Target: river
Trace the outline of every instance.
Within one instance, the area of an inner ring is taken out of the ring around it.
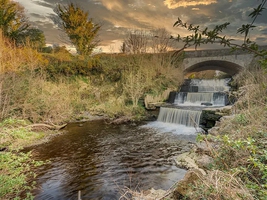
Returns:
[[[187,170],[177,168],[173,159],[177,155],[178,155],[190,149],[195,140],[196,134],[180,134],[171,130],[165,131],[158,131],[154,129],[155,125],[147,126],[133,124],[115,125],[105,123],[101,120],[87,122],[71,123],[65,129],[65,133],[55,137],[47,143],[26,150],[33,150],[33,159],[45,161],[50,159],[50,163],[36,169],[37,176],[35,180],[38,188],[34,191],[35,199],[42,200],[54,200],[78,199],[78,191],[81,191],[82,199],[107,199],[105,200],[118,199],[124,193],[123,189],[126,187],[133,190],[146,190],[151,188],[158,189],[167,189],[172,186],[175,182],[183,178]]]

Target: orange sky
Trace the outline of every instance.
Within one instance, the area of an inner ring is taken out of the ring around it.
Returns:
[[[174,36],[178,34],[184,35],[188,33],[183,29],[172,26],[179,16],[183,21],[204,27],[210,27],[227,22],[231,23],[227,30],[226,34],[237,39],[242,38],[236,34],[237,28],[244,24],[252,22],[248,15],[260,2],[256,0],[177,0],[89,0],[71,0],[80,7],[89,12],[90,17],[97,23],[101,23],[102,27],[100,32],[101,50],[105,52],[118,51],[122,41],[130,30],[149,30],[159,28],[164,28]],[[63,34],[53,22],[52,18],[56,18],[53,10],[57,3],[63,4],[71,2],[68,0],[16,0],[24,6],[27,14],[31,22],[45,33],[47,43],[54,44],[62,44],[67,42],[63,38]],[[259,27],[253,31],[250,36],[261,44],[267,44],[267,10],[258,18],[256,25]]]

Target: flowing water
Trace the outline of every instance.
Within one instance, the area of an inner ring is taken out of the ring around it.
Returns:
[[[38,189],[34,191],[35,199],[46,200],[53,199],[57,200],[76,199],[79,189],[82,194],[82,199],[118,199],[123,192],[122,188],[127,187],[133,190],[145,190],[150,188],[161,189],[167,189],[172,186],[175,182],[183,177],[186,171],[176,167],[173,158],[177,155],[189,150],[191,143],[195,141],[195,134],[177,134],[169,132],[161,132],[150,129],[145,126],[129,125],[115,125],[107,124],[103,121],[90,121],[92,122],[77,123],[69,124],[66,129],[67,132],[54,138],[50,142],[32,148],[34,156],[33,158],[39,160],[50,160],[50,163],[37,169],[37,185]]]
[[[146,190],[151,188],[160,189],[167,189],[183,177],[187,171],[176,167],[174,160],[175,156],[190,150],[191,144],[195,142],[196,132],[202,131],[198,128],[202,110],[198,107],[204,103],[207,105],[220,106],[224,106],[226,102],[225,92],[229,91],[228,80],[189,80],[187,85],[182,86],[181,90],[178,94],[172,107],[161,107],[157,121],[144,124],[145,125],[114,125],[108,124],[101,120],[81,123],[73,123],[68,125],[66,129],[67,133],[57,136],[47,143],[27,150],[33,150],[34,155],[34,159],[44,161],[49,159],[50,163],[43,166],[37,169],[37,189],[34,194],[38,200],[54,200],[77,199],[78,191],[81,191],[82,199],[105,199],[110,200],[115,199],[119,199],[120,195],[124,194],[123,188],[126,187],[133,190]],[[196,107],[184,107],[189,104]]]
[[[205,105],[216,106],[225,106],[227,103],[227,92],[228,92],[230,88],[228,84],[231,79],[213,79],[209,80],[193,79],[189,79],[191,80],[186,80],[182,86],[179,92],[177,92],[176,97],[174,101],[174,104],[180,106],[201,106]]]

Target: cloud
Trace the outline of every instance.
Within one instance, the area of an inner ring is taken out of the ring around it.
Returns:
[[[165,5],[170,9],[175,9],[181,7],[197,6],[200,5],[209,5],[215,3],[217,3],[217,0],[202,0],[198,1],[190,0],[164,0],[164,5]]]
[[[93,18],[93,21],[102,25],[99,35],[101,41],[101,45],[108,48],[112,45],[117,44],[124,39],[129,30],[135,29],[144,30],[149,30],[159,28],[164,28],[175,37],[178,33],[183,36],[188,34],[187,30],[173,26],[174,22],[179,18],[188,23],[192,23],[198,25],[202,28],[208,27],[213,28],[217,25],[227,22],[232,22],[224,33],[237,39],[242,37],[236,34],[237,28],[252,21],[248,15],[256,5],[255,0],[251,1],[237,0],[233,1],[229,0],[153,0],[77,0],[70,1],[76,4],[85,11],[89,11],[89,17]],[[51,19],[56,16],[53,10],[58,2],[65,5],[69,4],[70,0],[16,0],[25,7],[28,15],[33,24],[45,32],[47,42],[52,43],[62,43],[61,39],[63,34],[56,26]],[[260,27],[252,32],[257,37],[266,38],[267,10],[257,19],[255,25]]]

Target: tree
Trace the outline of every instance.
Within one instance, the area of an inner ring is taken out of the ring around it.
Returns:
[[[164,53],[168,51],[173,46],[174,42],[173,38],[171,38],[171,34],[164,28],[160,28],[156,29],[153,29],[148,31],[140,30],[136,30],[129,32],[126,38],[125,40],[124,38],[123,44],[120,50],[124,53],[128,53],[137,54],[150,52],[157,53]]]
[[[2,31],[4,36],[16,42],[18,41],[19,35],[24,33],[23,32],[31,25],[28,24],[27,19],[25,16],[23,7],[22,7],[17,3],[10,0],[0,0],[0,28]]]
[[[156,53],[164,53],[168,51],[172,46],[174,41],[171,37],[171,34],[164,28],[160,28],[151,31],[152,33],[152,42],[151,47],[153,52]]]
[[[123,43],[122,50],[125,53],[129,53],[136,54],[145,53],[147,52],[148,44],[149,37],[147,32],[140,30],[136,30],[129,32],[129,33],[126,39],[125,39]]]
[[[18,38],[19,38],[18,43],[19,44],[23,45],[29,43],[30,46],[34,49],[40,50],[45,47],[46,42],[45,41],[45,37],[43,31],[39,30],[41,29],[34,28],[30,28],[28,29],[27,29],[23,32],[20,34]]]
[[[98,24],[93,23],[93,22],[92,18],[88,19],[89,13],[85,12],[80,8],[72,3],[70,3],[70,4],[66,6],[58,5],[55,11],[61,21],[60,24],[61,28],[65,31],[68,36],[70,40],[76,48],[78,53],[82,55],[90,55],[95,47],[96,47],[98,42],[96,39],[96,37],[101,26]]]

